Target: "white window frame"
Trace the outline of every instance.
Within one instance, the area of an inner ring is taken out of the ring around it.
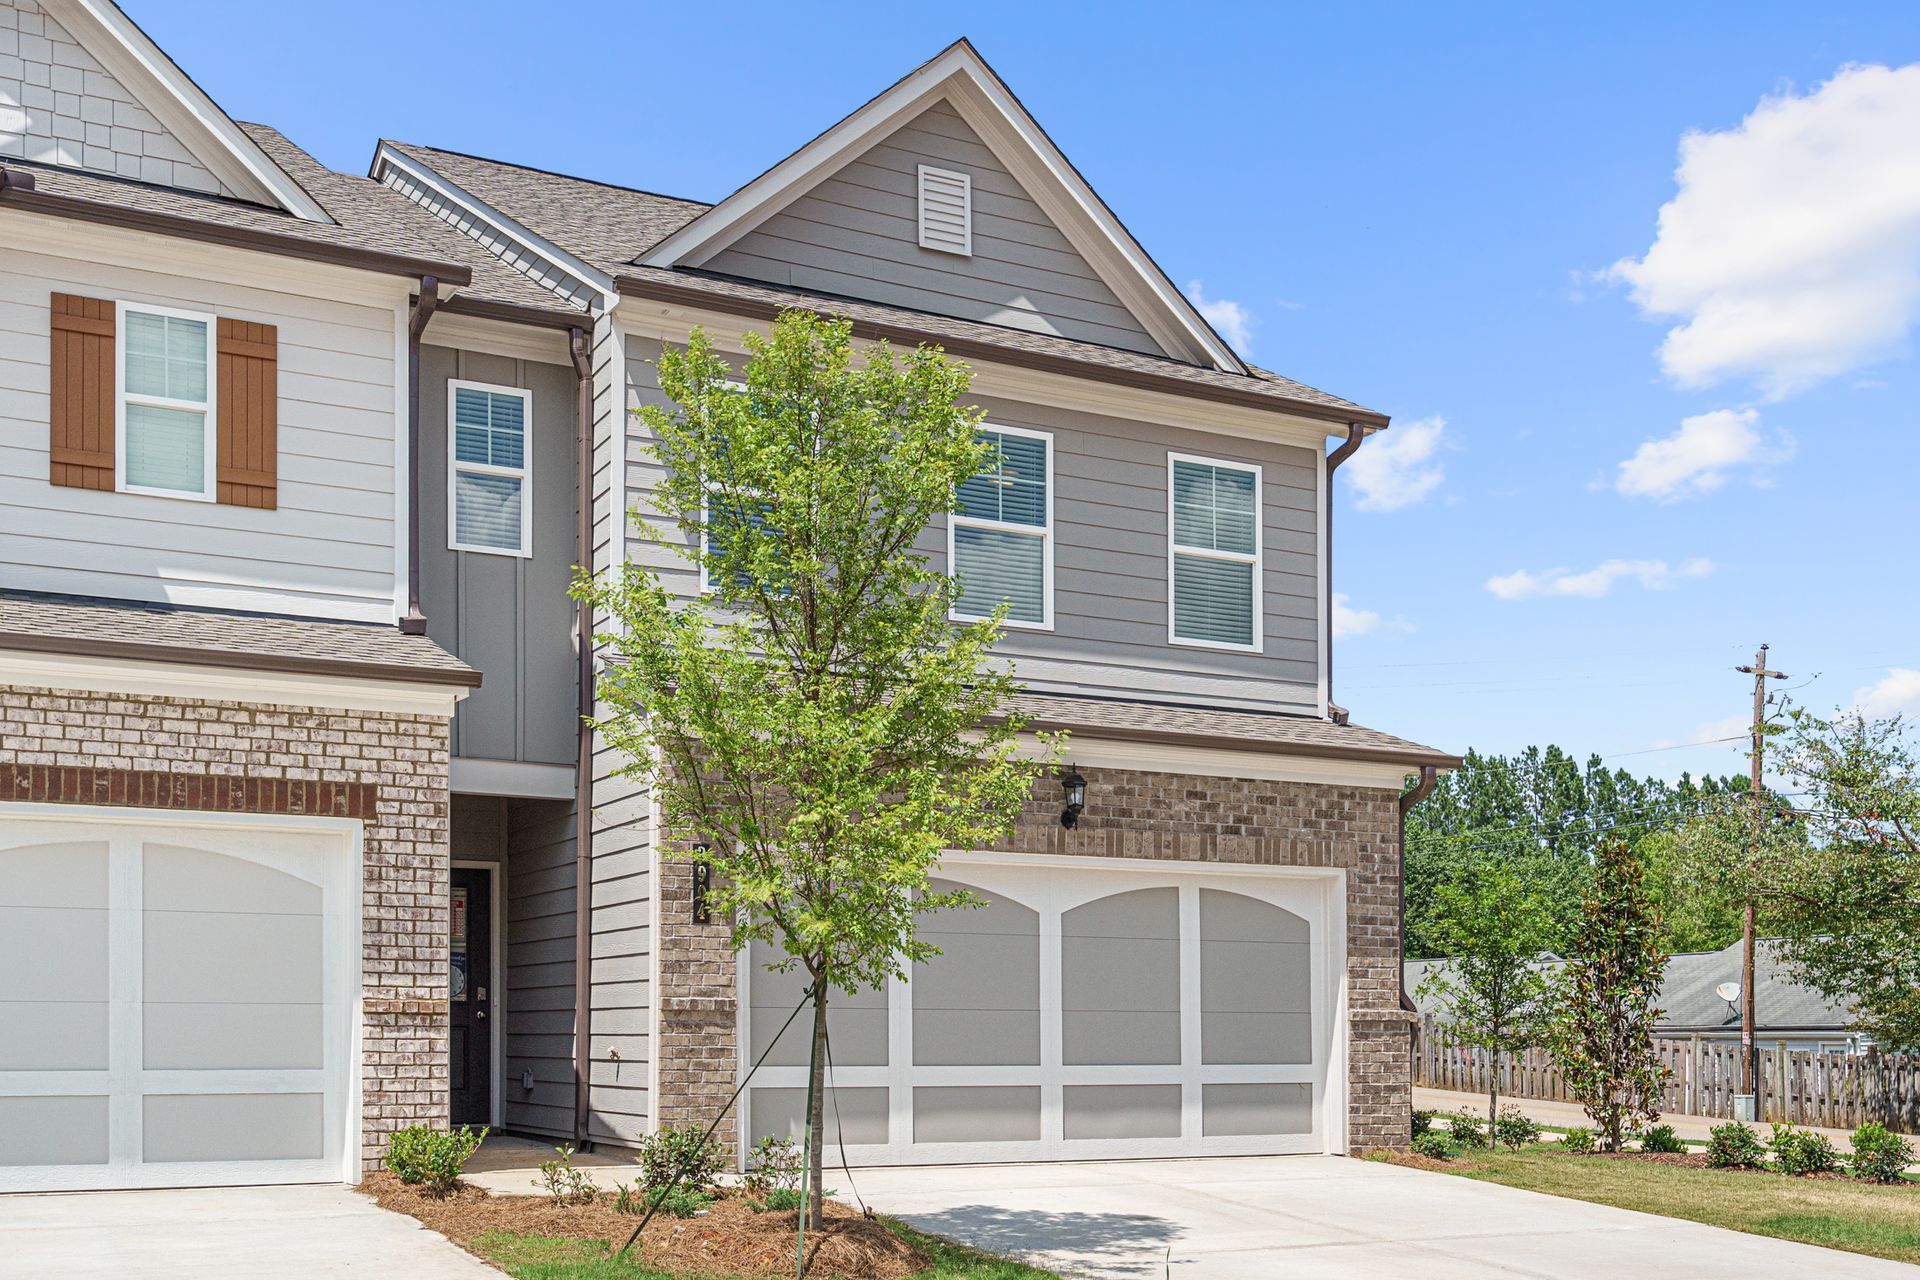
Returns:
[[[1036,622],[1008,617],[1001,623],[1005,629],[1049,632],[1054,629],[1054,526],[1055,522],[1054,507],[1056,484],[1054,437],[1051,432],[1003,425],[988,421],[979,424],[980,431],[1040,440],[1044,443],[1046,478],[1044,527],[966,516],[957,511],[950,513],[947,522],[947,567],[949,575],[957,578],[955,529],[961,525],[987,530],[1041,537],[1043,553],[1043,620]],[[957,598],[949,611],[949,620],[961,622],[981,621],[988,615],[963,614]]]
[[[1170,451],[1167,456],[1167,534],[1168,640],[1170,645],[1247,653],[1264,653],[1264,510],[1263,469],[1260,464]],[[1254,479],[1253,539],[1254,551],[1249,555],[1178,544],[1175,509],[1175,468],[1181,462],[1251,473]],[[1179,637],[1177,628],[1176,574],[1179,554],[1251,565],[1252,643],[1242,644]]]
[[[115,334],[115,476],[117,492],[208,503],[216,502],[218,463],[217,410],[217,315],[146,303],[117,300]],[[130,393],[127,389],[126,366],[126,344],[129,314],[143,314],[201,322],[205,325],[207,394],[204,402]],[[127,409],[128,404],[203,414],[203,485],[199,492],[134,485],[127,481],[126,449]]]
[[[532,555],[533,486],[532,473],[534,427],[531,389],[453,378],[449,378],[446,391],[447,481],[447,542],[449,550],[529,559]],[[457,456],[457,392],[462,389],[520,398],[523,406],[523,435],[522,464],[519,468],[460,461]],[[457,536],[457,475],[464,471],[472,474],[519,478],[521,482],[521,520],[520,543],[517,549],[462,543]]]

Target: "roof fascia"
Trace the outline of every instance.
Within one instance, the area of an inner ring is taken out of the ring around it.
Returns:
[[[557,269],[582,281],[599,294],[602,308],[610,308],[617,303],[618,294],[613,277],[589,264],[477,197],[430,165],[382,141],[378,146],[368,176],[380,182],[386,166],[399,169],[410,177],[494,228],[532,254],[544,258]]]
[[[307,221],[330,223],[334,221],[318,203],[250,137],[128,17],[110,0],[41,0],[46,10],[71,34],[223,183],[243,197],[274,206]]]
[[[1078,250],[1169,353],[1244,375],[1246,368],[1113,215],[976,51],[964,41],[956,43],[766,172],[665,239],[637,260],[641,266],[699,267],[941,97],[947,98],[1019,179]]]

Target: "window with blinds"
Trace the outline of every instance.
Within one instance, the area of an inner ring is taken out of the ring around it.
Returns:
[[[214,501],[215,418],[212,381],[214,316],[122,303],[120,316],[119,473],[123,491]]]
[[[449,380],[449,546],[455,550],[524,556],[531,555],[530,454],[527,446],[532,394],[528,390]]]
[[[1008,605],[1007,624],[1048,629],[1052,624],[1051,435],[998,426],[980,432],[992,452],[980,472],[959,486],[956,512],[949,519],[949,563],[961,589],[952,613],[961,620],[988,617],[1004,602]]]
[[[1169,467],[1171,565],[1170,639],[1176,643],[1254,650],[1261,646],[1260,571],[1260,479],[1257,467],[1170,454]]]

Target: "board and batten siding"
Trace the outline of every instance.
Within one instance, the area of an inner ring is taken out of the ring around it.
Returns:
[[[387,623],[395,618],[396,311],[390,307],[334,300],[285,285],[233,283],[220,276],[176,274],[10,244],[0,265],[0,505],[13,517],[0,526],[0,587]],[[275,326],[278,333],[278,506],[269,509],[52,486],[49,482],[50,300],[55,292],[152,304]]]
[[[978,135],[948,103],[939,101],[701,265],[710,271],[1144,352],[1166,354]],[[972,195],[972,253],[966,256],[921,247],[918,223],[918,169],[924,164],[969,175]]]
[[[539,361],[424,344],[421,350],[421,401],[422,605],[431,638],[483,673],[483,683],[458,706],[451,731],[454,758],[571,765],[577,756],[575,606],[567,594],[577,556],[576,391],[573,370]],[[450,550],[448,530],[448,395],[452,378],[531,391],[527,449],[531,462],[532,556]]]
[[[1054,465],[1054,625],[1051,631],[1008,629],[996,650],[1034,690],[1319,715],[1318,459],[1309,448],[1130,421],[1108,415],[974,395],[992,423],[1052,433]],[[1257,465],[1262,477],[1263,650],[1256,653],[1169,644],[1168,453],[1173,452]],[[657,527],[664,526],[653,497],[661,475],[641,420],[629,420],[628,498]],[[653,568],[681,596],[697,594],[699,581],[676,532],[669,543],[630,539],[629,560]],[[656,340],[630,337],[626,361],[636,402],[665,404],[654,365],[662,348]],[[944,568],[947,542],[944,519],[928,527],[917,546]]]

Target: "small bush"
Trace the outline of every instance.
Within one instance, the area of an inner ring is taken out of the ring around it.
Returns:
[[[1489,1144],[1484,1121],[1469,1108],[1463,1107],[1458,1111],[1451,1114],[1449,1120],[1453,1142],[1463,1150],[1485,1149]]]
[[[706,1210],[717,1199],[713,1194],[684,1185],[676,1185],[671,1187],[646,1191],[648,1205],[657,1205],[675,1217],[688,1218]]]
[[[592,1203],[598,1195],[598,1189],[587,1174],[572,1165],[572,1156],[577,1152],[570,1143],[555,1148],[556,1158],[543,1162],[539,1167],[546,1189],[557,1205]]]
[[[1497,1144],[1516,1150],[1539,1140],[1541,1135],[1541,1125],[1517,1107],[1510,1105],[1501,1108],[1493,1125],[1492,1138]]]
[[[1566,1130],[1561,1139],[1560,1148],[1564,1151],[1575,1154],[1589,1154],[1594,1151],[1596,1144],[1596,1134],[1590,1127],[1576,1126]]]
[[[1648,1128],[1640,1136],[1641,1149],[1647,1152],[1669,1154],[1683,1153],[1687,1148],[1671,1125],[1662,1124]]]
[[[616,1182],[614,1186],[614,1211],[619,1214],[636,1215],[640,1213],[640,1202],[634,1193],[634,1189],[626,1183]]]
[[[1414,1154],[1436,1160],[1444,1161],[1450,1159],[1452,1154],[1448,1141],[1440,1133],[1431,1131],[1422,1134],[1412,1140],[1411,1149]]]
[[[775,1191],[784,1190],[798,1191],[804,1169],[804,1156],[800,1147],[789,1139],[767,1136],[760,1139],[748,1152],[748,1167],[742,1181],[745,1188],[750,1194],[763,1197]]]
[[[1762,1167],[1767,1147],[1752,1128],[1739,1121],[1731,1121],[1711,1128],[1707,1152],[1708,1161],[1711,1167],[1745,1169]]]
[[[431,1194],[444,1195],[453,1188],[467,1160],[485,1137],[489,1129],[481,1127],[477,1132],[467,1125],[455,1130],[437,1130],[417,1124],[399,1131],[391,1137],[386,1160],[387,1168],[405,1184],[424,1186]]]
[[[667,1186],[679,1174],[679,1185],[697,1188],[712,1185],[726,1164],[720,1144],[696,1124],[662,1129],[644,1138],[640,1143],[639,1152],[644,1185],[650,1189]]]
[[[1412,1112],[1411,1138],[1417,1138],[1431,1130],[1433,1121],[1437,1112],[1430,1109],[1417,1109]]]
[[[1790,1124],[1773,1124],[1770,1144],[1775,1166],[1781,1173],[1797,1176],[1829,1172],[1839,1167],[1839,1153],[1833,1144],[1823,1135],[1799,1129]]]
[[[757,1212],[772,1211],[791,1211],[799,1209],[805,1201],[802,1194],[798,1189],[776,1188],[766,1192],[763,1199],[751,1207]]]
[[[1856,1129],[1851,1138],[1853,1151],[1848,1161],[1848,1169],[1855,1177],[1879,1183],[1896,1183],[1902,1181],[1903,1170],[1915,1159],[1911,1143],[1877,1123],[1869,1122]]]

